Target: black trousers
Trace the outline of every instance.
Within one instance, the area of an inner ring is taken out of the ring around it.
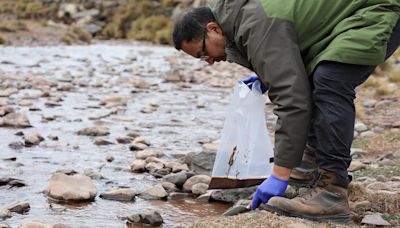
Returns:
[[[355,113],[354,99],[356,94],[355,89],[366,80],[372,73],[376,66],[346,64],[338,62],[324,61],[319,64],[313,74],[312,81],[313,90],[312,95],[313,106],[311,127],[309,132],[308,145],[315,149],[307,149],[306,153],[315,155],[317,164],[320,168],[336,173],[337,179],[337,185],[345,187],[349,184],[347,169],[351,161],[350,151],[354,135]],[[398,47],[400,43],[400,21],[396,26],[388,43],[386,58],[390,57]]]

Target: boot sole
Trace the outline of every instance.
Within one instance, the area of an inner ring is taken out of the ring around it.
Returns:
[[[302,218],[314,221],[321,222],[331,222],[341,224],[349,224],[350,222],[350,214],[341,214],[333,215],[317,216],[319,215],[314,216],[306,215],[299,213],[288,211],[284,209],[274,207],[267,204],[264,204],[265,208],[266,209],[271,212],[275,212],[281,215],[292,217]]]

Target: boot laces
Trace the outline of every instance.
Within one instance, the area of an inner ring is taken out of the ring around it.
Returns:
[[[311,183],[306,186],[307,189],[301,194],[298,196],[307,200],[308,199],[313,198],[314,195],[319,192],[319,188],[323,188],[329,185],[330,179],[331,179],[330,177],[319,172],[318,172],[311,182]]]

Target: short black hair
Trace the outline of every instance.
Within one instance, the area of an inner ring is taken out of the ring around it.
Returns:
[[[206,31],[206,27],[207,23],[216,21],[212,12],[209,7],[197,7],[185,12],[178,17],[174,26],[173,33],[173,39],[174,45],[177,50],[181,50],[181,45],[183,41],[190,42],[194,40],[201,39]]]

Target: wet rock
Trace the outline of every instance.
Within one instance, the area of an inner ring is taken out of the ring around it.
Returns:
[[[90,168],[89,169],[85,169],[84,171],[84,175],[88,176],[89,177],[94,180],[97,180],[106,179],[105,177],[101,175],[102,174]]]
[[[214,190],[212,194],[211,193],[211,197],[213,200],[220,201],[234,203],[241,199],[248,199],[255,191],[257,186],[252,186],[254,187],[240,188],[232,189],[228,189]]]
[[[167,175],[163,177],[163,181],[170,182],[176,185],[177,186],[181,186],[186,182],[187,178],[186,174],[183,172],[179,172],[181,173],[172,173]]]
[[[161,184],[158,184],[150,188],[139,194],[139,197],[143,199],[150,200],[164,199],[165,198],[169,195],[168,194],[165,190]]]
[[[166,181],[160,183],[167,192],[169,193],[178,191],[178,189],[175,184],[174,184],[170,182],[164,182]]]
[[[0,179],[0,186],[7,185],[9,185],[15,187],[22,187],[27,185],[21,180],[13,178],[3,177],[1,178]]]
[[[34,221],[30,222],[26,222],[20,225],[19,228],[68,228],[68,226],[61,224],[48,224],[37,222],[33,222]]]
[[[197,200],[201,202],[205,202],[205,203],[210,201],[213,191],[208,191],[204,194],[203,194],[198,197],[197,196]]]
[[[23,148],[25,144],[23,142],[19,141],[14,141],[16,142],[12,142],[8,144],[9,147],[15,150],[18,150]]]
[[[19,106],[32,106],[33,104],[34,103],[30,100],[24,99],[19,102]]]
[[[361,224],[373,225],[378,226],[391,226],[391,224],[385,220],[384,220],[380,214],[370,214],[372,215],[367,215],[362,219]]]
[[[174,69],[170,70],[172,71],[167,72],[165,76],[164,77],[164,82],[170,82],[174,83],[178,82],[183,81],[184,77],[179,71],[180,70]]]
[[[184,159],[184,163],[188,164],[192,171],[193,170],[195,173],[200,174],[211,175],[211,173],[216,155],[216,153],[206,152],[197,153],[191,152],[186,155]]]
[[[110,155],[109,154],[106,158],[107,163],[108,162],[110,162],[114,161],[114,157]]]
[[[127,136],[120,136],[116,138],[116,141],[121,144],[129,144],[129,143],[133,142],[134,138]]]
[[[140,160],[134,160],[131,164],[130,169],[131,167],[131,171],[136,172],[144,172],[145,170],[146,163],[145,160],[144,160],[138,159]]]
[[[132,77],[131,76],[130,81],[132,84],[134,86],[139,89],[144,89],[146,90],[151,88],[151,84],[149,83],[143,79],[139,77]]]
[[[125,106],[126,106],[128,101],[128,97],[122,96],[110,95],[106,95],[108,96],[103,97],[101,101],[100,100],[100,105],[102,105],[108,107]]]
[[[0,106],[0,115],[1,117],[6,115],[10,113],[13,113],[14,111],[15,110],[11,107],[5,106]]]
[[[132,142],[132,143],[129,148],[131,151],[142,150],[146,149],[147,148],[149,147],[147,145],[142,143],[138,143]]]
[[[154,211],[153,212],[141,213],[131,215],[127,217],[129,224],[129,222],[137,224],[146,224],[152,226],[160,226],[163,222],[163,220],[161,216],[158,212]]]
[[[29,211],[30,210],[30,206],[28,202],[16,202],[12,204],[5,207],[5,209],[11,212],[14,212],[19,214],[23,214]]]
[[[95,136],[104,136],[109,134],[109,129],[106,127],[98,126],[94,126],[96,127],[92,127],[84,128],[82,129],[77,132],[78,135]]]
[[[133,142],[133,143],[137,143],[146,144],[144,145],[150,146],[151,144],[149,140],[141,136],[137,137],[136,137]]]
[[[391,181],[400,182],[400,176],[392,176],[390,179]]]
[[[211,143],[205,143],[202,145],[204,152],[213,153],[217,152],[219,144],[219,141],[215,141]]]
[[[20,128],[32,127],[32,126],[29,121],[29,120],[25,115],[17,113],[11,113],[9,114],[8,114],[2,118],[0,118],[0,126],[8,126]]]
[[[150,150],[142,150],[144,151],[139,151],[135,153],[135,157],[138,159],[146,159],[150,157],[158,157],[162,156],[162,153]]]
[[[150,174],[155,177],[157,178],[161,178],[166,175],[168,175],[171,171],[171,169],[167,168],[164,168],[160,169],[156,169],[150,170]]]
[[[161,163],[152,162],[147,164],[146,164],[145,168],[150,172],[164,168],[164,165]]]
[[[174,166],[173,164],[172,171],[172,172],[176,173],[177,172],[185,171],[189,171],[189,166],[188,168],[187,164],[175,164]]]
[[[62,173],[54,173],[51,178],[49,183],[45,191],[48,197],[57,200],[70,202],[85,201],[89,201],[94,200],[97,193],[96,187],[90,177],[82,175],[77,175],[69,176]]]
[[[135,139],[136,138],[140,136],[141,135],[137,132],[135,131],[131,131],[127,133],[127,136]]]
[[[12,95],[13,94],[18,93],[18,89],[13,87],[9,87],[11,88],[2,89],[0,92],[0,97],[8,97]]]
[[[166,163],[165,161],[156,157],[147,157],[145,160],[147,164],[152,162],[159,163],[163,164],[165,168]],[[168,168],[172,170],[172,168],[166,167]]]
[[[9,156],[11,157],[6,157],[2,158],[2,160],[7,161],[15,161],[18,159],[14,156]]]
[[[211,177],[210,176],[202,175],[197,175],[190,178],[184,183],[183,187],[183,191],[187,192],[191,192],[192,190],[192,188],[195,184],[202,183],[209,185],[210,181],[211,181]]]
[[[11,228],[11,226],[4,224],[0,224],[0,228]],[[0,218],[1,220],[1,215]]]
[[[104,145],[110,145],[115,143],[107,139],[103,138],[96,138],[94,142],[94,144],[99,146]]]
[[[56,135],[49,135],[46,137],[53,141],[58,141],[59,139],[60,138]]]
[[[171,194],[170,192],[169,199],[172,200],[177,200],[185,198],[190,196],[189,193],[173,192]]]
[[[11,217],[11,212],[8,210],[4,209],[0,209],[0,219],[4,220],[5,219]]]
[[[101,194],[100,195],[101,198],[109,200],[124,201],[133,201],[135,200],[135,196],[139,193],[134,189],[126,188],[122,188],[120,189],[114,189]]]
[[[360,161],[358,160],[352,160],[350,166],[348,167],[348,171],[352,171],[351,172],[359,170],[367,168],[366,167],[366,165]]]
[[[225,212],[224,211],[223,216],[232,216],[247,212],[251,211],[250,210],[250,208],[245,207],[247,206],[240,205],[236,205],[238,206],[234,206],[229,209]]]
[[[60,169],[62,170],[58,170],[55,172],[53,173],[62,173],[66,175],[74,175],[78,173],[78,172],[72,169]]]
[[[39,133],[35,132],[27,132],[29,133],[24,133],[24,135],[23,137],[25,141],[25,145],[28,146],[38,145],[40,142],[44,141],[44,139]]]
[[[196,195],[201,195],[206,193],[208,189],[208,184],[200,183],[193,185],[192,189],[192,193]]]

